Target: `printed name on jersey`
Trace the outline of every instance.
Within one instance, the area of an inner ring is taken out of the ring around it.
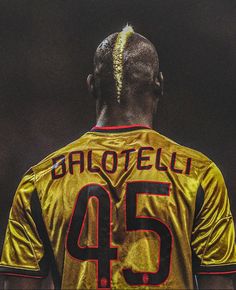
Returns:
[[[178,174],[190,175],[192,159],[188,157],[184,158],[181,155],[181,163],[182,167],[177,167],[176,162],[178,158],[178,152],[173,152],[170,157],[168,165],[164,165],[162,161],[162,148],[155,149],[152,147],[140,147],[138,150],[133,148],[121,151],[120,153],[110,150],[108,151],[104,151],[101,158],[99,166],[95,165],[95,162],[93,162],[93,157],[95,153],[95,150],[83,151],[82,150],[72,151],[67,155],[60,155],[52,159],[53,166],[51,171],[52,179],[58,179],[63,177],[66,173],[74,174],[75,170],[81,173],[85,170],[87,170],[92,173],[104,171],[105,172],[112,174],[116,172],[118,167],[121,168],[123,165],[123,170],[126,171],[130,168],[130,162],[131,154],[135,154],[137,170],[149,170],[153,168],[159,171],[167,171],[169,170]],[[150,153],[154,154],[153,151],[155,155],[155,162],[151,162],[151,157]]]

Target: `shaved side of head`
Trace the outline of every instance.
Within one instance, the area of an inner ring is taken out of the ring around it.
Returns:
[[[159,63],[157,51],[152,43],[147,39],[141,35],[133,31],[132,27],[126,26],[122,32],[112,34],[102,41],[100,45],[97,47],[94,58],[94,75],[95,91],[96,97],[100,98],[107,104],[113,104],[118,102],[122,106],[124,106],[135,101],[140,101],[147,94],[155,94],[156,85],[155,84],[158,77],[159,69]]]

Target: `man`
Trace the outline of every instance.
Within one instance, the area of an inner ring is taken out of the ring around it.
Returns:
[[[94,60],[94,74],[88,76],[88,88],[96,99],[97,123],[93,129],[72,143],[53,153],[28,171],[23,178],[16,192],[11,211],[1,258],[1,273],[18,278],[8,278],[7,287],[24,289],[33,288],[40,289],[42,279],[51,271],[56,289],[136,289],[194,289],[194,274],[200,289],[233,289],[231,277],[236,271],[236,258],[234,226],[227,193],[223,178],[217,166],[203,154],[175,143],[152,129],[152,119],[156,112],[158,101],[162,94],[163,78],[159,68],[158,55],[153,45],[147,39],[133,31],[132,27],[126,26],[121,33],[115,33],[106,38],[97,48]]]

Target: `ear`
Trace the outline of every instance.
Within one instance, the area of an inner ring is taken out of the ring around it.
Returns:
[[[155,79],[155,89],[157,96],[158,97],[163,96],[164,82],[164,80],[162,72],[159,72],[158,76]]]
[[[95,83],[93,74],[89,74],[87,78],[87,85],[89,93],[95,97]]]
[[[163,96],[164,92],[164,80],[163,73],[161,72],[159,72],[158,79],[159,77],[160,86],[161,96]]]

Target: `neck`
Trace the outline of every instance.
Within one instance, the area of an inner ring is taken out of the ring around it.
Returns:
[[[124,110],[124,108],[117,107],[113,108],[109,108],[108,106],[103,106],[103,107],[98,114],[96,126],[119,126],[137,124],[141,124],[147,126],[152,127],[152,118],[151,114],[145,114],[143,111],[139,110]]]

